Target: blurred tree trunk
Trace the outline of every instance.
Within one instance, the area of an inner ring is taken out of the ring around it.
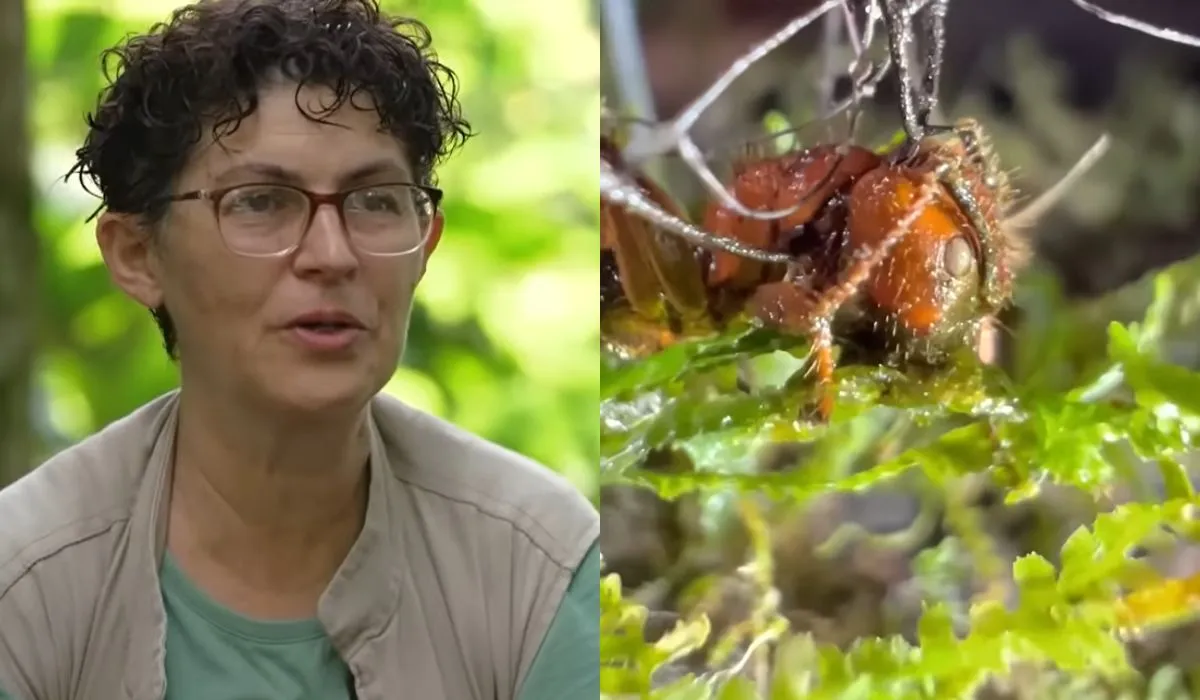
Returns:
[[[0,149],[0,487],[23,475],[32,466],[35,450],[31,410],[37,310],[36,304],[38,260],[37,241],[32,224],[32,185],[30,175],[30,131],[27,117],[26,24],[23,0],[0,0],[0,128],[4,144]]]

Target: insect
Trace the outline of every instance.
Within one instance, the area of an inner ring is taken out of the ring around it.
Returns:
[[[771,219],[750,218],[715,199],[707,206],[700,229],[716,237],[741,241],[759,251],[786,256],[783,264],[720,250],[673,250],[665,254],[645,242],[663,239],[640,234],[641,247],[631,254],[629,240],[639,236],[618,216],[607,214],[602,229],[610,245],[607,312],[602,307],[602,331],[629,356],[652,352],[690,334],[714,330],[741,314],[786,333],[809,337],[812,344],[812,365],[818,385],[817,417],[828,420],[833,408],[834,337],[851,338],[880,361],[940,362],[956,348],[975,342],[982,319],[1003,307],[1011,293],[1011,279],[1025,257],[1019,238],[1002,224],[1013,193],[978,124],[963,120],[950,132],[926,137],[914,149],[900,148],[883,155],[858,145],[824,145],[736,165],[729,190],[736,199],[752,210],[791,210],[784,216]],[[645,328],[665,322],[667,332],[655,337],[633,337],[625,330],[636,326],[628,316],[640,314]],[[649,313],[633,299],[649,297],[647,287],[657,289],[659,307]],[[663,192],[643,178],[639,183],[649,198],[664,203]],[[648,273],[655,265],[672,273],[652,278]],[[661,208],[681,219],[678,207],[665,202]]]
[[[931,124],[943,38],[939,27],[949,0],[870,0],[865,38],[880,19],[887,25],[891,52],[874,67],[856,57],[849,72],[855,77],[854,98],[868,93],[894,62],[899,68],[906,142],[883,154],[854,144],[820,145],[792,153],[737,163],[728,188],[707,170],[686,131],[715,94],[766,52],[827,10],[847,3],[829,0],[750,51],[673,122],[651,129],[641,145],[619,150],[610,131],[601,141],[602,240],[602,336],[607,347],[629,357],[654,352],[684,337],[712,332],[739,315],[812,340],[811,366],[818,382],[817,417],[828,419],[833,409],[834,337],[852,339],[876,361],[940,363],[957,349],[976,343],[984,323],[1010,300],[1013,278],[1028,255],[1020,232],[1108,147],[1104,136],[1056,187],[1020,212],[1010,212],[1016,196],[978,123],[966,119],[948,127]],[[700,225],[693,225],[660,188],[638,173],[625,155],[643,156],[663,147],[664,139],[674,144],[713,192]],[[926,7],[927,54],[933,67],[915,91],[912,66],[897,48],[912,43],[914,19]]]

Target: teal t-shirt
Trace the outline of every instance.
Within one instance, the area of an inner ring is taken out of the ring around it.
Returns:
[[[306,700],[317,697],[327,700],[353,699],[351,673],[332,647],[319,622],[315,619],[277,622],[252,620],[226,609],[194,586],[168,556],[161,571],[162,591],[167,617],[166,662],[167,700],[208,700],[225,697],[261,697],[276,700]],[[556,700],[599,696],[599,549],[595,543],[577,570],[518,695],[518,700]]]

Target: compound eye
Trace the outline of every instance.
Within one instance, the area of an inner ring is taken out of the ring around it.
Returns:
[[[961,278],[970,273],[975,262],[973,250],[965,238],[959,234],[945,243],[942,253],[942,267],[950,275],[955,278]]]

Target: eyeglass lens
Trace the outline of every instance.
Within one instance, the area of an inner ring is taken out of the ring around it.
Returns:
[[[249,185],[233,189],[224,195],[217,204],[218,220],[221,234],[231,249],[249,255],[269,255],[288,250],[299,244],[310,224],[310,216],[314,210],[307,194],[297,189],[280,185]],[[402,254],[420,247],[429,233],[434,205],[428,194],[419,188],[400,183],[359,188],[347,194],[342,203],[341,219],[354,246],[365,252],[377,254]]]

